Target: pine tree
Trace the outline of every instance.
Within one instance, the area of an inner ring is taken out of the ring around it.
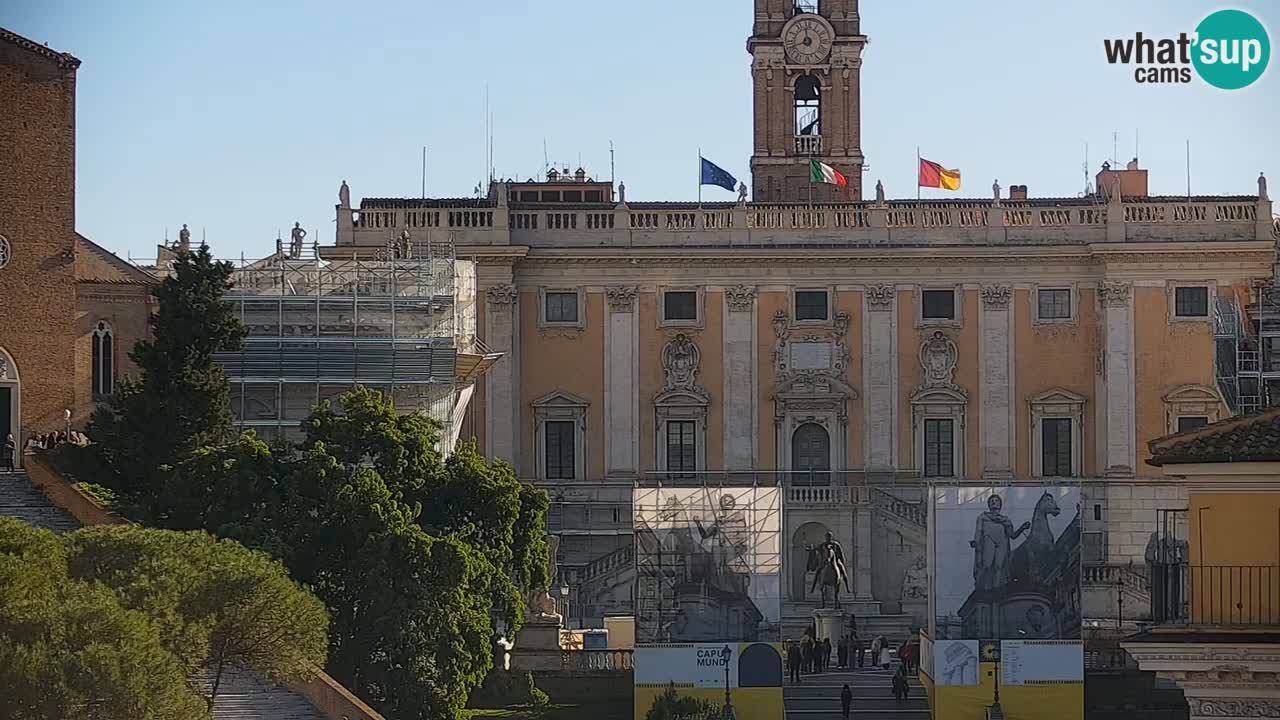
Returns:
[[[247,333],[223,295],[231,286],[232,264],[214,260],[207,245],[194,251],[181,253],[174,262],[172,274],[151,291],[159,310],[150,318],[151,338],[140,340],[129,354],[140,370],[140,377],[125,380],[108,405],[100,407],[93,417],[88,430],[97,459],[95,477],[87,478],[112,487],[142,520],[155,520],[158,499],[170,468],[201,447],[220,444],[234,438],[236,430],[231,408],[229,386],[221,368],[213,359],[214,352],[239,350]]]

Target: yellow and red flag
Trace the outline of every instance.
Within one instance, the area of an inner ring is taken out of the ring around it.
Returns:
[[[949,190],[959,190],[961,186],[961,175],[959,169],[947,169],[938,163],[923,159],[919,159],[919,187],[925,187]]]

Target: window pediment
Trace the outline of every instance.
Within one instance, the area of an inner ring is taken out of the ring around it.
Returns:
[[[1063,388],[1052,388],[1029,399],[1029,403],[1034,409],[1043,414],[1052,414],[1073,415],[1081,413],[1088,399]]]
[[[1217,403],[1221,401],[1217,390],[1203,385],[1187,384],[1172,389],[1163,396],[1163,400],[1167,403]]]
[[[555,391],[536,400],[531,403],[534,408],[541,409],[555,409],[559,408],[570,409],[584,409],[590,406],[590,402],[586,400],[566,392],[560,391]]]
[[[914,405],[963,405],[968,403],[968,395],[965,389],[957,385],[922,387],[915,390],[909,401]]]
[[[777,384],[771,393],[773,398],[781,401],[819,398],[830,399],[853,400],[858,398],[859,394],[856,389],[839,379],[826,374],[816,373],[796,375]]]
[[[654,398],[654,405],[658,407],[705,407],[709,405],[710,401],[708,397],[698,389],[692,390],[673,390],[660,393]]]

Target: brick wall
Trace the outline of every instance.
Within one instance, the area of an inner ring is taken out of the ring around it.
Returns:
[[[11,258],[0,272],[0,345],[13,357],[20,382],[21,428],[23,433],[60,428],[63,411],[74,405],[75,279],[70,254],[74,246],[75,70],[77,61],[44,56],[40,50],[24,47],[0,35],[0,148],[0,234],[8,240]]]

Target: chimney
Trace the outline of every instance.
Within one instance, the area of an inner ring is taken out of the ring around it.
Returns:
[[[1095,187],[1098,194],[1105,196],[1110,195],[1118,183],[1121,197],[1148,197],[1148,171],[1139,167],[1137,157],[1129,162],[1124,170],[1113,170],[1109,162],[1104,162],[1101,169],[1095,177]]]
[[[1009,188],[1009,200],[1027,200],[1028,196],[1028,190],[1026,185],[1011,185]]]

